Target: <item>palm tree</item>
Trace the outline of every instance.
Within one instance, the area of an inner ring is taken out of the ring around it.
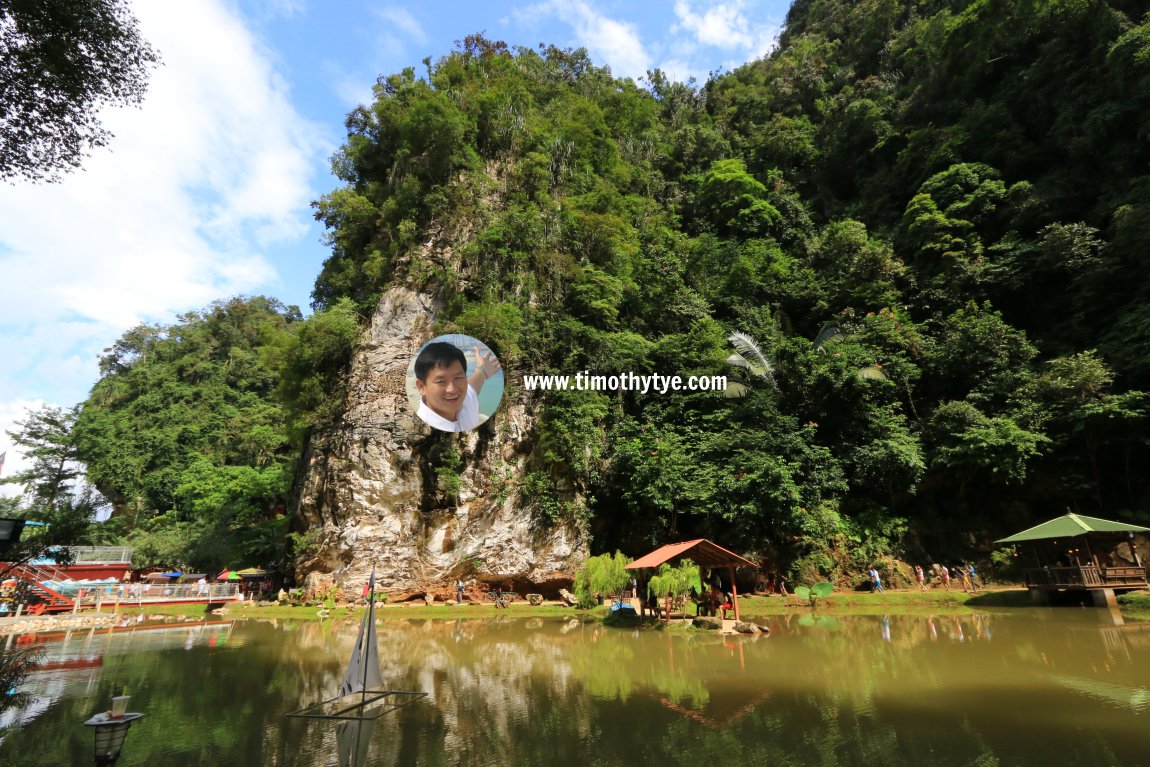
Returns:
[[[777,388],[774,378],[774,366],[761,350],[753,338],[741,332],[736,332],[727,337],[737,351],[726,359],[727,363],[746,370],[751,375],[767,383],[771,386]],[[729,397],[744,397],[751,389],[748,382],[734,381],[728,383],[723,395]]]

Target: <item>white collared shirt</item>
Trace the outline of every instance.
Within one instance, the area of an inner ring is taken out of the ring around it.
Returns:
[[[416,415],[430,426],[441,431],[454,432],[462,432],[470,430],[480,425],[484,420],[479,411],[478,397],[473,387],[469,383],[463,404],[457,415],[457,421],[450,421],[444,418],[431,409],[421,397],[421,402]]]

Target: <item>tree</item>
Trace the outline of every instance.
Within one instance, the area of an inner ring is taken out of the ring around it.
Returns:
[[[685,597],[693,588],[697,594],[702,592],[702,584],[700,572],[698,567],[691,559],[684,559],[676,568],[667,563],[663,563],[655,575],[651,576],[648,582],[648,594],[665,597],[666,603],[666,620],[670,620],[672,605],[672,600]]]
[[[30,691],[12,692],[22,685],[27,675],[33,671],[45,652],[43,646],[17,646],[0,650],[0,685],[7,693],[0,696],[0,712],[13,708],[25,706],[33,699]]]
[[[614,555],[608,554],[590,557],[584,561],[583,567],[577,572],[574,584],[574,590],[581,604],[591,604],[597,594],[610,596],[622,594],[632,576],[625,568],[632,560],[617,550]]]
[[[228,564],[241,555],[267,565],[283,561],[287,532],[281,519],[288,501],[297,446],[290,441],[289,411],[277,398],[277,392],[290,388],[290,406],[312,413],[331,397],[346,361],[345,336],[354,337],[358,330],[353,313],[342,318],[335,308],[302,321],[296,308],[258,296],[216,302],[202,312],[190,312],[170,326],[143,326],[127,332],[101,359],[101,376],[84,405],[76,429],[80,457],[86,464],[87,478],[113,501],[113,516],[136,548],[136,564],[188,565],[202,571]]]
[[[20,484],[35,505],[50,509],[55,505],[57,499],[80,474],[77,459],[77,450],[73,433],[79,410],[78,405],[66,410],[57,406],[47,405],[36,411],[28,411],[24,420],[15,422],[19,430],[8,434],[23,450],[25,456],[32,460],[32,465],[24,471],[0,480],[0,484]]]
[[[0,484],[19,484],[24,486],[24,498],[0,498],[0,517],[27,519],[35,524],[27,526],[18,543],[2,553],[4,562],[0,562],[0,577],[21,564],[51,552],[59,563],[70,557],[68,546],[86,542],[95,513],[104,503],[103,498],[89,486],[75,484],[81,472],[77,463],[74,430],[79,408],[75,406],[67,410],[49,405],[35,411],[29,411],[24,420],[16,423],[20,430],[8,434],[32,462],[31,468],[1,480]]]
[[[726,359],[728,363],[747,370],[752,375],[771,385],[775,385],[774,376],[774,366],[761,350],[752,337],[736,331],[727,338],[734,346],[737,351]],[[741,397],[746,395],[750,390],[747,384],[737,381],[729,382],[724,395],[730,397]]]
[[[104,106],[138,105],[144,97],[149,69],[159,63],[159,55],[139,34],[135,17],[130,13],[125,0],[0,0],[0,179],[57,180],[61,173],[74,169],[91,150],[106,145],[112,134],[101,126],[98,113]]]

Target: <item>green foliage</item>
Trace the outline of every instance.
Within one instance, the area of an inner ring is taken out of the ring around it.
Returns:
[[[595,65],[583,50],[524,49],[473,35],[417,78],[413,69],[380,78],[371,102],[353,111],[332,168],[344,184],[315,203],[332,251],[315,282],[313,317],[254,301],[221,305],[168,327],[136,327],[109,350],[77,428],[80,455],[126,529],[155,537],[153,551],[213,551],[208,542],[181,539],[189,523],[227,542],[211,555],[280,557],[274,538],[296,457],[310,435],[339,425],[348,369],[363,321],[390,287],[414,288],[443,301],[437,327],[485,339],[504,358],[511,397],[529,414],[524,476],[513,497],[509,477],[494,481],[490,502],[528,505],[540,526],[569,525],[621,551],[703,536],[765,557],[803,582],[833,580],[890,557],[978,546],[1067,504],[1102,515],[1145,507],[1150,484],[1137,470],[1150,456],[1144,432],[1150,374],[1150,289],[1140,277],[1150,265],[1150,150],[1141,127],[1150,123],[1147,26],[1122,3],[905,3],[795,2],[776,51],[698,87],[652,71],[642,87]],[[743,393],[517,392],[517,373],[729,375]],[[446,461],[426,455],[440,501],[458,493],[462,458]]]
[[[816,583],[809,587],[804,585],[797,586],[793,592],[800,598],[808,600],[812,608],[816,608],[819,599],[824,599],[832,595],[834,588],[832,583],[824,581]]]
[[[434,470],[437,481],[437,489],[443,495],[452,499],[456,499],[462,486],[461,472],[464,466],[462,456],[455,440],[447,440],[444,448],[439,454],[438,464]]]
[[[0,179],[57,180],[61,172],[74,170],[93,148],[105,146],[112,135],[98,119],[104,107],[138,105],[143,101],[149,70],[158,64],[159,56],[139,34],[138,25],[127,3],[120,0],[44,4],[19,0],[10,0],[0,5],[0,26],[4,31],[0,69],[4,108],[0,116]]]
[[[535,512],[539,521],[546,525],[553,525],[566,519],[568,515],[569,505],[564,499],[551,475],[545,472],[533,471],[526,474],[523,479],[520,496],[521,502],[531,507]]]
[[[326,310],[318,311],[306,320],[295,325],[292,333],[281,337],[280,343],[268,350],[272,364],[277,364],[282,373],[274,394],[282,403],[291,428],[297,439],[310,430],[328,425],[340,415],[346,393],[346,376],[352,351],[360,338],[359,316],[350,300],[343,298]]]
[[[312,422],[343,373],[354,315],[341,308],[302,321],[297,310],[257,296],[218,302],[202,312],[186,314],[169,327],[143,326],[127,332],[101,359],[101,376],[79,414],[76,425],[77,457],[85,463],[87,476],[113,503],[113,520],[136,548],[137,564],[210,570],[235,565],[238,557],[253,565],[275,566],[285,562],[287,509],[299,431]]]
[[[777,230],[783,223],[783,214],[769,201],[767,187],[748,172],[743,162],[737,159],[715,161],[699,181],[698,205],[702,214],[706,216],[706,223],[721,235],[750,236],[765,235]]]
[[[547,398],[542,407],[543,421],[539,434],[539,454],[544,461],[572,478],[582,488],[598,477],[608,406],[607,397],[596,392],[553,392]]]
[[[33,699],[31,691],[15,692],[23,683],[28,674],[35,669],[45,652],[44,647],[15,645],[0,649],[0,689],[4,689],[4,694],[0,696],[0,713],[12,708],[18,708],[28,705]]]
[[[581,604],[593,604],[596,595],[609,596],[622,594],[630,580],[632,573],[624,568],[633,560],[616,551],[614,555],[606,554],[587,558],[576,572],[573,589]]]
[[[969,402],[946,402],[937,408],[928,425],[928,434],[934,438],[936,464],[960,475],[964,479],[980,471],[999,476],[1004,482],[1021,483],[1027,476],[1029,465],[1040,452],[1040,448],[1051,440],[1043,434],[1027,430],[1010,417],[987,417]]]
[[[79,408],[64,409],[46,404],[37,410],[28,410],[23,420],[15,422],[17,429],[7,434],[30,462],[27,469],[0,480],[0,484],[15,484],[23,487],[21,496],[0,496],[0,517],[28,520],[35,524],[25,526],[19,541],[6,549],[0,562],[0,577],[21,563],[50,554],[61,564],[67,564],[71,555],[68,546],[92,542],[96,514],[106,505],[105,499],[91,487],[79,482],[80,472],[76,428]]]
[[[692,589],[697,593],[702,593],[703,588],[700,569],[691,559],[684,559],[676,567],[664,562],[655,574],[648,579],[648,593],[655,596],[672,598],[683,597],[690,593]]]

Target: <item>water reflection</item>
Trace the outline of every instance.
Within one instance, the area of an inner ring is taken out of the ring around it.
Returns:
[[[306,623],[242,622],[49,641],[47,660],[99,658],[91,667],[56,668],[34,675],[29,684],[40,699],[0,741],[0,761],[7,765],[85,764],[92,746],[79,723],[106,704],[113,688],[124,685],[149,718],[133,730],[120,764],[338,765],[341,742],[350,762],[373,765],[667,765],[722,760],[775,765],[1081,765],[1146,763],[1144,733],[1150,711],[1150,628],[1144,623],[1118,624],[1103,610],[1035,610],[1017,614],[832,617],[803,611],[768,621],[772,635],[758,638],[611,629],[569,618],[381,622],[379,632],[383,677],[393,689],[426,691],[430,697],[380,718],[373,732],[340,733],[329,723],[284,719],[284,713],[333,695],[355,636],[355,620]]]

